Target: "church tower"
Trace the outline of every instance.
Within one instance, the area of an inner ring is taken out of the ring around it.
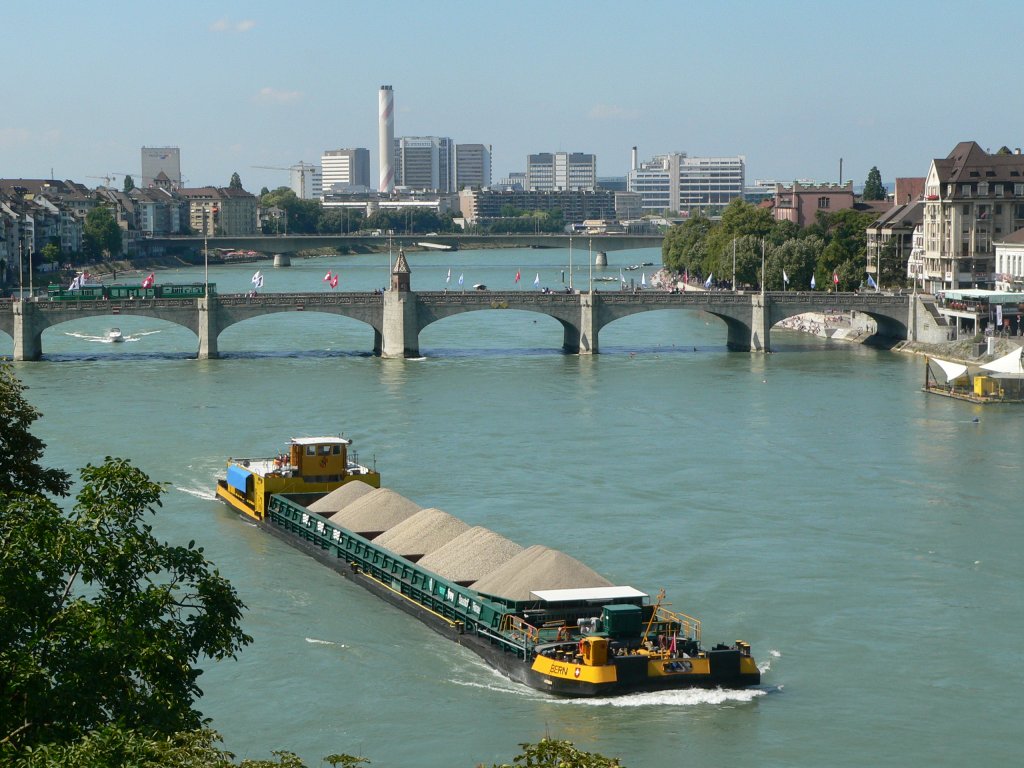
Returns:
[[[399,253],[391,274],[391,290],[401,292],[410,292],[410,269],[404,253],[404,249],[400,249]]]

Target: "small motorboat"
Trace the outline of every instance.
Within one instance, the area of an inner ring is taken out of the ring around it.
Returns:
[[[107,338],[109,342],[116,343],[123,342],[124,338],[122,333],[120,329],[115,327],[110,329],[107,334]]]
[[[486,291],[487,289],[486,285],[484,284],[475,284],[474,283],[473,288],[478,291]]]

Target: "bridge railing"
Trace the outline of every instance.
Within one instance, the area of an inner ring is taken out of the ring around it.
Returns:
[[[354,304],[381,305],[384,299],[381,293],[369,292],[315,293],[261,293],[254,296],[249,294],[220,294],[217,298],[220,305],[263,305],[276,306],[284,304],[309,306],[314,305],[347,305]]]

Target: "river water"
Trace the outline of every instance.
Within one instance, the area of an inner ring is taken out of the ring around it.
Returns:
[[[154,524],[158,535],[180,543],[195,538],[236,586],[247,605],[245,628],[256,640],[237,660],[208,665],[200,707],[239,756],[266,758],[272,748],[294,750],[315,765],[333,751],[365,755],[377,766],[472,766],[512,760],[522,742],[561,737],[636,766],[1007,765],[1020,761],[1018,727],[1024,629],[1021,501],[1021,411],[1011,407],[979,407],[923,395],[921,359],[783,332],[773,333],[774,355],[728,353],[724,323],[694,310],[665,310],[621,319],[601,332],[599,357],[563,356],[558,322],[526,312],[471,312],[430,326],[421,337],[422,360],[384,360],[371,356],[373,331],[350,319],[308,312],[264,317],[231,327],[220,338],[221,360],[195,361],[195,334],[162,322],[126,317],[77,320],[43,334],[44,362],[16,364],[30,401],[45,413],[35,430],[48,443],[47,463],[74,469],[109,455],[127,456],[170,489]],[[675,692],[587,702],[555,700],[500,678],[465,651],[230,512],[214,500],[211,488],[229,455],[271,455],[291,436],[339,432],[353,438],[361,461],[377,464],[386,485],[416,501],[490,528],[523,544],[547,544],[577,557],[614,582],[667,593],[674,609],[703,619],[705,643],[746,639],[764,670],[762,690],[738,692]],[[567,251],[410,253],[413,289],[458,289],[457,279],[503,289],[533,285],[561,286]],[[221,292],[247,290],[256,268],[265,275],[264,291],[327,290],[325,272],[340,272],[340,289],[367,290],[387,283],[387,254],[316,259],[275,271],[268,263],[210,268]],[[660,260],[651,250],[609,253],[608,276],[633,263]],[[202,280],[202,268],[157,273],[162,282]],[[573,253],[575,286],[588,284],[587,254]],[[105,344],[101,337],[116,323],[129,341]],[[0,354],[10,355],[11,340],[1,337]]]

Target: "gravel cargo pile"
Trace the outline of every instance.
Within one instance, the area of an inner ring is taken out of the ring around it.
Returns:
[[[359,534],[378,534],[393,527],[420,511],[421,507],[414,502],[389,489],[381,488],[364,495],[330,517],[331,521]]]
[[[515,600],[528,600],[532,591],[550,589],[566,589],[613,586],[609,581],[576,559],[559,551],[540,545],[534,545],[524,550],[495,570],[470,586],[479,592]]]
[[[452,515],[436,508],[425,508],[388,530],[375,539],[375,544],[379,544],[398,554],[405,556],[416,555],[425,555],[433,552],[468,530],[470,526]]]
[[[478,526],[471,528],[420,560],[418,564],[451,581],[464,582],[476,581],[505,564],[523,550],[521,546],[483,527]]]
[[[339,511],[358,499],[374,490],[369,484],[357,480],[346,483],[308,506],[309,511],[328,516]]]

